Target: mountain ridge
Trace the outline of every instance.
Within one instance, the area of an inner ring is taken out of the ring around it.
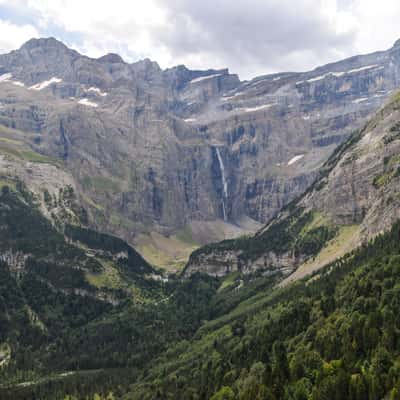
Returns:
[[[303,192],[315,178],[318,170],[335,148],[363,123],[369,114],[381,106],[398,84],[400,59],[396,49],[349,59],[305,73],[277,73],[242,82],[227,70],[191,71],[183,66],[162,70],[153,62],[144,60],[128,64],[113,56],[100,61],[83,56],[53,39],[32,40],[19,50],[0,56],[1,95],[0,124],[24,133],[27,147],[41,155],[58,159],[73,181],[81,205],[86,209],[93,228],[120,236],[139,248],[150,260],[161,266],[171,263],[177,268],[183,264],[193,248],[209,242],[254,232],[276,214],[282,206]],[[225,195],[220,159],[223,163],[227,190]],[[16,147],[8,140],[7,147]]]
[[[400,389],[399,295],[400,257],[400,95],[396,92],[400,55],[396,49],[310,73],[275,75],[236,87],[237,79],[223,72],[194,77],[185,67],[164,74],[148,60],[130,67],[113,56],[98,60],[77,59],[70,64],[51,66],[59,52],[36,51],[33,42],[32,64],[24,65],[26,58],[0,56],[9,63],[0,71],[0,393],[2,399],[108,400],[112,399],[253,400],[397,399]],[[209,241],[212,228],[233,226],[233,221],[249,226],[258,233],[207,245],[193,252],[182,275],[165,275],[147,262],[131,245],[145,229],[167,249],[184,241],[189,249],[198,247],[196,233]],[[250,218],[257,215],[268,222],[261,227]],[[196,216],[189,228],[184,224],[188,216]]]

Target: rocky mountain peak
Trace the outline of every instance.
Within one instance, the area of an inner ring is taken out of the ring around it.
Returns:
[[[25,84],[30,85],[55,77],[59,78],[65,75],[75,61],[80,58],[84,58],[78,52],[67,47],[66,45],[54,38],[49,38],[31,39],[20,47],[21,48],[8,54],[1,55],[0,58],[1,63],[8,72]]]
[[[114,64],[121,63],[125,63],[121,56],[117,55],[119,54],[111,53],[109,53],[105,55],[96,60],[102,63],[109,63]]]
[[[398,47],[400,48],[400,39],[399,39],[394,43],[393,47],[395,48]]]
[[[40,52],[44,54],[55,53],[76,53],[75,51],[69,48],[62,42],[52,37],[47,38],[41,38],[37,39],[35,38],[31,39],[21,46],[19,51],[31,53],[35,53]]]
[[[147,71],[151,70],[160,72],[162,70],[161,69],[157,62],[153,61],[148,58],[145,58],[145,59],[137,61],[130,65],[136,70]]]

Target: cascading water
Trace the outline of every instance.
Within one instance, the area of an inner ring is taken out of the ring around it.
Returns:
[[[228,196],[228,183],[225,176],[225,170],[222,158],[218,147],[215,148],[217,157],[219,164],[221,175],[222,184],[223,190],[222,202],[223,216],[224,221],[228,220],[227,219],[226,209],[225,202],[227,200]]]

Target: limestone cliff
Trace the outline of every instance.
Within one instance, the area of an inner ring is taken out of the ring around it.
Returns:
[[[371,119],[367,124],[336,150],[320,171],[319,177],[303,196],[283,209],[270,223],[253,237],[227,241],[205,247],[196,251],[192,256],[184,273],[189,274],[198,271],[221,276],[233,270],[248,272],[260,271],[264,273],[279,272],[285,276],[295,272],[285,282],[299,278],[320,268],[329,262],[382,232],[387,231],[400,216],[400,97],[397,93],[394,98]]]
[[[62,170],[72,177],[77,196],[88,213],[92,227],[118,235],[133,243],[139,243],[143,235],[161,234],[166,237],[183,237],[192,246],[254,230],[274,216],[287,203],[302,193],[313,182],[319,169],[336,147],[365,122],[367,116],[380,107],[399,83],[400,47],[395,46],[387,51],[351,58],[304,73],[282,73],[264,76],[242,82],[227,70],[192,71],[183,66],[162,70],[156,63],[146,59],[132,64],[127,63],[113,53],[97,59],[86,58],[52,38],[31,40],[18,50],[0,56],[0,125],[13,129],[21,135],[10,140],[22,140],[33,152],[55,159]],[[16,143],[2,141],[2,148],[15,148]]]

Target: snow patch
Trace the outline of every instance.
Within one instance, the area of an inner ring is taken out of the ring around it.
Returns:
[[[326,74],[312,78],[306,81],[309,82],[315,82],[321,80],[322,80],[328,75],[330,74]]]
[[[324,79],[329,75],[342,76],[337,74],[345,74],[343,73],[335,73],[327,72],[329,73],[312,78],[309,79],[304,81],[300,81],[296,82],[296,85],[298,85],[302,84],[306,82],[313,83],[311,82],[316,82]]]
[[[85,98],[78,101],[78,103],[82,105],[95,108],[98,107],[98,104],[90,101],[91,100],[89,100]]]
[[[0,75],[0,82],[9,82],[14,85],[22,87],[25,86],[23,82],[17,81],[11,81],[12,75],[11,73],[7,73],[5,74]]]
[[[220,76],[222,76],[222,74],[212,74],[214,75],[210,75],[196,78],[190,81],[190,83],[195,83],[210,79]]]
[[[276,104],[264,104],[266,105],[262,105],[253,107],[240,108],[236,110],[239,110],[247,113],[248,112],[253,112],[269,108],[275,105]]]
[[[350,74],[359,72],[372,69],[380,70],[385,68],[384,66],[380,66],[377,64],[372,64],[374,65],[370,65],[346,71],[333,72],[329,72],[325,74],[306,80],[296,82],[296,85],[299,85],[308,82],[310,83],[322,80],[329,76],[341,77],[342,76],[346,74]]]
[[[87,92],[93,92],[103,97],[107,96],[108,93],[100,91],[102,90],[96,87],[89,87],[91,88],[87,89]]]
[[[289,161],[287,165],[289,166],[293,164],[298,161],[304,157],[304,154],[299,154],[301,155],[298,155],[294,157],[290,160]]]
[[[0,82],[4,82],[8,81],[12,78],[12,74],[10,73],[7,73],[0,75]]]
[[[237,92],[239,93],[235,93],[234,95],[226,97],[224,95],[221,99],[221,101],[227,101],[235,98],[243,94],[242,92]]]
[[[308,114],[307,116],[303,116],[302,119],[305,120],[310,120],[310,116]]]
[[[375,65],[371,65],[358,68],[347,71],[347,73],[353,73],[360,72],[365,70],[374,69],[379,67],[379,69],[383,69],[385,67],[381,66],[377,65],[379,64],[373,64]]]
[[[352,101],[352,103],[356,104],[364,102],[370,99],[367,97],[362,97],[364,98],[360,98]]]
[[[183,120],[188,123],[195,122],[198,120],[195,118],[188,118]]]
[[[340,77],[346,74],[346,72],[332,72],[331,74],[336,77]]]
[[[29,87],[29,89],[33,90],[37,90],[39,91],[44,89],[53,84],[62,82],[62,79],[56,77],[52,77],[51,79],[42,82]]]
[[[12,75],[11,73],[6,73],[1,75],[0,76],[0,82],[9,82],[14,85],[22,87],[26,86],[25,85],[23,82],[17,81],[11,81]]]

